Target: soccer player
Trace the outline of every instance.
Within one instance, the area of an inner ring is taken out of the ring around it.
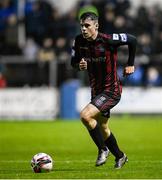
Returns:
[[[117,57],[117,48],[122,45],[128,45],[129,57],[126,65],[123,72],[124,76],[132,74],[135,70],[134,66],[134,62],[136,47],[136,38],[132,35],[124,33],[116,34],[118,33],[110,34],[103,34],[98,31],[99,25],[98,20],[98,16],[91,12],[86,12],[81,15],[80,20],[81,34],[76,37],[72,49],[72,54],[71,65],[78,70],[82,71],[87,70],[88,72],[91,90],[91,102],[81,111],[80,116],[83,123],[88,130],[91,137],[98,148],[98,156],[96,162],[96,166],[99,166],[105,163],[110,151],[115,157],[115,163],[114,167],[119,170],[128,160],[126,154],[120,149],[118,145],[115,137],[111,131],[108,125],[108,120],[110,117],[110,109],[117,105],[120,100],[121,96],[121,84],[119,79],[117,75],[117,69],[116,65]]]

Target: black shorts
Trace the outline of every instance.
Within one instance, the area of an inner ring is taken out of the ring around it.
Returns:
[[[121,96],[122,95],[115,96],[107,94],[109,93],[104,92],[98,95],[94,98],[91,100],[91,104],[92,104],[98,108],[104,117],[105,117],[109,118],[110,116],[110,109],[111,109],[116,105],[119,103]]]

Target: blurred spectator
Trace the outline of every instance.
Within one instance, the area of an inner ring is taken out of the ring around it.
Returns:
[[[6,20],[10,15],[15,13],[16,12],[16,8],[14,2],[15,1],[9,0],[2,0],[4,1],[0,1],[0,32],[3,32],[5,30],[6,26]]]
[[[61,36],[66,36],[65,25],[66,24],[69,22],[66,22],[65,17],[60,15],[60,14],[57,9],[53,8],[52,15],[51,20],[50,18],[49,29],[49,33],[51,37],[55,40],[57,38]]]
[[[52,61],[56,59],[56,57],[53,47],[53,40],[50,38],[45,38],[43,42],[43,47],[39,49],[41,50],[38,51],[38,60],[42,62]]]
[[[144,33],[138,36],[138,42],[137,53],[140,54],[151,55],[153,51],[152,42],[150,34],[146,33]]]
[[[73,10],[66,15],[65,20],[65,25],[64,23],[65,28],[65,32],[64,37],[66,33],[66,38],[69,39],[74,39],[75,36],[80,32],[80,28],[78,23],[77,22],[77,10],[75,7]]]
[[[50,37],[43,39],[43,43],[42,47],[38,50],[38,57],[37,55],[38,63],[38,72],[37,72],[39,75],[39,79],[42,84],[43,85],[48,85],[43,83],[46,82],[48,83],[49,79],[49,71],[50,67],[51,63],[49,63],[56,60],[56,56],[55,52],[53,48],[53,42],[52,38],[48,38]]]
[[[0,64],[0,88],[4,88],[7,87],[7,81],[4,75],[5,67],[5,66]]]
[[[119,16],[117,15],[122,16],[127,16],[127,11],[129,10],[130,6],[130,1],[128,0],[116,0],[116,15]]]
[[[68,60],[69,60],[70,56],[69,51],[69,47],[67,43],[67,39],[63,37],[58,37],[57,41],[56,39],[55,48],[56,54],[59,62],[64,62]]]
[[[114,32],[115,28],[114,26],[115,16],[114,5],[112,4],[107,4],[105,7],[104,17],[104,21],[103,32],[107,33],[111,33]]]
[[[11,14],[8,18],[7,20],[5,33],[5,37],[4,48],[5,46],[3,53],[4,54],[16,55],[21,54],[21,50],[18,45],[18,22],[16,14]]]
[[[147,86],[157,86],[161,85],[161,80],[162,80],[158,71],[155,67],[149,67],[147,73],[147,77],[146,82]]]
[[[140,6],[138,9],[137,14],[134,21],[134,30],[135,34],[139,35],[138,34],[146,33],[152,35],[153,31],[153,26],[154,28],[152,21],[151,22],[150,18],[147,8],[143,6]]]
[[[161,30],[158,34],[155,40],[154,45],[154,54],[160,54],[161,53],[162,55],[162,28]]]
[[[23,55],[26,57],[24,58],[30,61],[35,61],[36,60],[39,48],[39,47],[35,42],[33,38],[27,38],[25,46],[23,48]]]
[[[0,88],[5,88],[7,86],[7,82],[5,78],[1,72],[0,73]]]
[[[8,17],[12,14],[15,14],[16,12],[16,6],[14,2],[15,2],[17,1],[7,0],[3,0],[3,1],[1,0],[0,3],[0,52],[3,52],[5,48],[4,48],[6,28],[7,26],[7,21]]]
[[[60,86],[62,82],[63,82],[68,79],[69,75],[67,69],[68,69],[67,67],[70,61],[69,60],[70,58],[69,47],[67,43],[67,39],[63,37],[60,37],[56,40],[55,47],[58,63],[58,78],[57,82],[58,86]]]
[[[124,16],[117,16],[115,19],[114,24],[115,30],[114,31],[118,33],[127,32],[127,28],[126,30],[127,27],[126,20]]]
[[[50,10],[51,10],[50,6],[47,2],[43,1],[34,1],[32,4],[32,11],[28,12],[26,15],[26,20],[25,18],[26,26],[26,30],[27,36],[32,37],[33,37],[35,41],[39,44],[41,44],[43,40],[48,33],[48,27],[50,19],[50,14],[51,14]]]

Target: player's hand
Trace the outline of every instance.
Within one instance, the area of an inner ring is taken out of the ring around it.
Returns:
[[[87,60],[86,62],[84,58],[82,58],[79,64],[80,71],[81,70],[86,70],[87,68]]]
[[[135,67],[133,66],[126,66],[124,69],[123,75],[124,77],[133,73],[134,73],[135,69]]]

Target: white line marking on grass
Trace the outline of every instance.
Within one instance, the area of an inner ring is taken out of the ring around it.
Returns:
[[[94,160],[95,161],[91,160],[64,160],[66,161],[62,160],[58,160],[56,161],[54,160],[55,163],[93,163],[96,161]],[[30,159],[29,161],[25,160],[0,160],[0,163],[30,163]],[[151,163],[162,163],[162,160],[138,160],[140,161],[134,160],[136,161],[131,160],[128,162],[138,163],[142,163],[146,162]]]
[[[93,163],[96,161],[84,160],[79,160],[81,161],[78,160],[74,161],[76,160],[72,161],[68,161],[70,160],[64,161],[55,161],[54,159],[54,163],[64,163],[68,164],[73,163]],[[19,161],[10,160],[6,161],[0,161],[0,163],[30,163],[30,161]]]

